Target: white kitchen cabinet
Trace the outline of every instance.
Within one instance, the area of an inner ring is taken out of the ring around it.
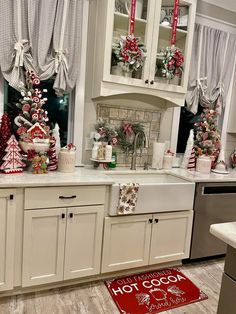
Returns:
[[[189,253],[192,223],[193,211],[178,212],[149,215],[136,215],[117,217],[105,217],[105,224],[103,249],[102,270],[103,273],[108,272],[155,264],[178,260],[189,257]]]
[[[22,287],[51,283],[64,280],[78,278],[98,274],[100,270],[102,239],[104,209],[105,195],[105,186],[67,186],[66,187],[30,188],[25,188],[24,234],[23,245],[23,259],[22,282]]]
[[[55,282],[69,279],[80,278],[86,276],[98,274],[100,270],[103,218],[103,206],[87,206],[83,207],[59,208],[32,210],[26,210],[24,216],[23,265],[22,286],[24,287]]]
[[[23,259],[22,282],[23,287],[42,284],[59,281],[63,280],[64,247],[65,242],[66,220],[66,208],[50,208],[52,209],[28,210],[24,212],[24,227],[23,250]]]
[[[66,237],[65,252],[64,275],[64,279],[69,279],[78,278],[98,274],[100,271],[101,249],[102,244],[103,216],[104,210],[103,206],[91,206],[87,207],[69,208],[67,215],[67,224]]]
[[[190,244],[191,236],[193,215],[193,211],[187,211],[185,212],[172,213],[160,214],[156,214],[153,216],[153,220],[151,240],[150,251],[149,264],[154,264],[171,261],[184,259],[189,257]]]
[[[103,247],[102,270],[103,273],[113,271],[144,266],[148,264],[149,244],[150,244],[151,226],[150,220],[153,215],[131,215],[133,216],[119,217],[105,217],[104,236]]]
[[[147,51],[147,57],[143,68],[139,71],[134,71],[131,77],[125,77],[122,73],[118,74],[114,72],[112,65],[112,43],[119,41],[121,35],[127,36],[129,27],[129,16],[124,3],[128,1],[114,0],[97,0],[90,3],[91,20],[94,25],[95,35],[92,31],[90,38],[90,47],[94,54],[89,57],[94,60],[93,67],[93,83],[92,98],[97,98],[101,96],[108,96],[129,93],[141,93],[161,97],[178,105],[184,105],[184,94],[187,89],[187,85],[192,44],[194,24],[196,8],[196,0],[180,0],[180,9],[181,17],[178,22],[176,46],[182,50],[185,58],[183,75],[179,78],[168,81],[162,77],[162,75],[158,69],[160,64],[160,49],[170,46],[171,26],[171,14],[174,4],[174,0],[142,0],[143,7],[135,24],[135,36],[140,38],[145,44]],[[169,25],[163,24],[163,18],[168,14]],[[136,12],[138,11],[136,6]]]
[[[0,291],[3,291],[13,289],[14,262],[15,228],[15,214],[16,206],[14,198],[15,196],[15,189],[1,189],[0,192]]]

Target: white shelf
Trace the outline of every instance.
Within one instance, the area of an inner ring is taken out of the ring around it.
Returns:
[[[163,37],[169,39],[170,39],[171,34],[172,30],[172,27],[170,26],[168,26],[160,24],[159,27],[160,25],[160,35],[158,36]],[[177,32],[176,37],[177,35],[177,41],[183,38],[187,38],[186,37],[188,33],[188,31],[180,29],[177,28]]]
[[[90,160],[95,162],[102,163],[108,163],[113,161],[111,160],[101,160],[90,158]]]
[[[123,35],[124,35],[128,34],[129,26],[129,16],[125,14],[119,12],[115,12],[114,15],[114,31],[118,31],[119,29],[119,32],[123,33]],[[145,35],[145,33],[147,21],[143,19],[136,19],[135,22],[135,32],[136,36],[140,37],[144,37]]]

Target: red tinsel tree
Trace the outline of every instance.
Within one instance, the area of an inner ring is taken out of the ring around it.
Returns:
[[[7,113],[4,113],[1,120],[0,133],[0,163],[2,163],[3,156],[5,155],[5,150],[7,146],[7,142],[9,139],[11,135],[11,126],[9,117]]]

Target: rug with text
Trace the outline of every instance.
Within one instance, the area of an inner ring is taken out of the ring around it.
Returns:
[[[169,268],[166,269],[143,273],[130,276],[105,281],[105,284],[118,308],[122,314],[140,314],[157,313],[192,303],[207,299],[207,295],[195,285],[181,272],[176,268]]]

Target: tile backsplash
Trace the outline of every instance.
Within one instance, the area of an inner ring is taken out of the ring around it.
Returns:
[[[135,109],[131,107],[125,106],[117,106],[105,104],[97,104],[97,118],[101,118],[116,127],[120,127],[124,123],[139,123],[143,125],[148,141],[148,148],[142,149],[142,157],[138,153],[137,162],[137,166],[142,166],[146,162],[151,163],[152,157],[152,143],[158,140],[160,132],[160,124],[162,116],[163,111],[160,109],[155,110],[145,109]],[[120,166],[129,166],[131,163],[131,155],[127,156],[117,145],[115,149],[117,153],[117,164]]]

